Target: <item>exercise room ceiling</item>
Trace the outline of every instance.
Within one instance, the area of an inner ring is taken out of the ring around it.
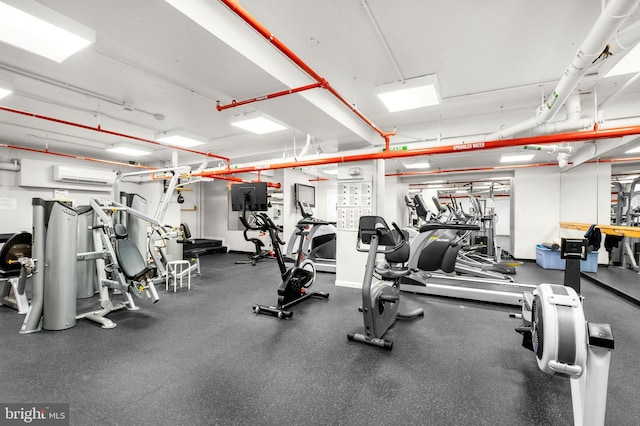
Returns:
[[[387,131],[398,129],[390,144],[412,148],[457,143],[485,135],[534,117],[536,108],[550,95],[601,12],[603,2],[594,0],[538,1],[444,1],[322,0],[307,2],[292,0],[241,0],[243,7],[380,129]],[[293,94],[220,111],[215,106],[292,89],[165,1],[93,0],[40,0],[42,4],[96,31],[96,43],[59,64],[0,42],[0,78],[11,80],[17,91],[0,102],[5,107],[152,140],[160,133],[178,129],[203,137],[208,142],[192,149],[228,157],[237,165],[298,156],[308,135],[312,137],[311,153],[347,153],[373,146],[384,147],[384,141],[343,106],[345,120],[337,120],[319,103],[310,102],[303,94]],[[151,155],[134,159],[146,164],[171,159],[173,149],[0,110],[0,143],[118,161],[127,160],[120,154],[111,154],[104,149],[118,142],[153,150]],[[376,86],[431,74],[438,75],[442,104],[391,114],[375,95]],[[602,78],[611,66],[606,62],[592,67],[578,85],[583,117],[594,117],[596,105],[618,91],[632,75]],[[430,156],[431,171],[497,166],[502,152],[523,152],[521,147]],[[229,125],[230,117],[255,111],[265,113],[286,125],[286,130],[258,136]],[[240,50],[254,49],[271,61],[284,57],[223,5],[210,0],[229,26],[257,42]],[[640,94],[640,83],[627,89],[608,105],[607,115],[612,118],[640,117],[640,102],[633,102]],[[616,143],[624,146],[606,153],[607,158],[621,158],[637,138],[629,137]],[[423,161],[425,157],[387,161],[387,170],[403,172],[403,163]],[[204,158],[199,154],[178,151],[179,163],[197,164]],[[539,151],[528,163],[556,161],[555,155]],[[640,15],[635,11],[622,28],[634,23]],[[562,109],[554,120],[562,120],[567,116]],[[210,160],[209,167],[217,167],[217,160]],[[578,142],[576,148],[592,142]]]

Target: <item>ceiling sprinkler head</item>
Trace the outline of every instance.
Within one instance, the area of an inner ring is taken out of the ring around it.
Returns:
[[[163,121],[165,119],[165,115],[163,114],[158,113],[153,115],[154,118],[159,121]]]

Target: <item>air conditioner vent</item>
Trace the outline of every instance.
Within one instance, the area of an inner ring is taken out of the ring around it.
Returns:
[[[116,177],[114,172],[108,170],[98,169],[90,169],[59,165],[54,165],[53,170],[53,180],[60,182],[74,183],[92,185],[112,185]]]

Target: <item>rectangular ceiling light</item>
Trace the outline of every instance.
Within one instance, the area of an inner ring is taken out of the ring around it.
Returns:
[[[67,17],[32,0],[0,0],[0,41],[45,57],[59,63],[78,51],[95,42],[95,32],[89,28]]]
[[[390,112],[402,111],[440,104],[439,86],[436,73],[425,76],[406,80],[403,82],[397,82],[376,87],[376,94],[385,105]]]
[[[160,142],[170,145],[186,148],[202,145],[206,143],[206,139],[201,137],[189,134],[180,130],[172,130],[155,135],[155,139]]]
[[[640,151],[640,146],[633,148],[626,151],[625,150],[625,154],[630,154],[639,153]]]
[[[148,155],[152,154],[152,151],[139,148],[124,144],[118,143],[120,144],[115,144],[107,148],[106,147],[106,151],[130,156],[141,156]]]
[[[13,93],[14,89],[12,84],[4,80],[0,80],[0,99],[1,99],[7,96],[12,93]]]
[[[285,126],[266,116],[258,112],[252,112],[254,113],[243,114],[243,115],[231,117],[230,124],[232,125],[257,134],[265,134],[286,129]]]
[[[625,56],[614,66],[603,76],[605,77],[609,77],[626,74],[640,72],[640,44],[637,44],[634,48],[627,52]]]
[[[405,168],[410,169],[425,169],[430,168],[430,163],[428,162],[420,162],[418,163],[409,163],[403,164]]]
[[[518,162],[523,162],[531,160],[534,156],[534,154],[518,154],[516,155],[502,155],[500,161],[501,163]]]

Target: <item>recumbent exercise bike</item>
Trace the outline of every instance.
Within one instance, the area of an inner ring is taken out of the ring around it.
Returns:
[[[383,337],[389,328],[395,323],[396,319],[414,319],[424,315],[424,310],[420,308],[407,313],[399,313],[400,278],[409,274],[410,270],[406,264],[409,258],[410,251],[406,233],[399,229],[396,224],[392,223],[394,230],[390,229],[383,218],[378,216],[362,216],[359,223],[357,250],[368,254],[362,289],[363,306],[359,309],[363,314],[365,333],[351,333],[347,336],[349,341],[356,341],[384,348],[389,350],[393,349],[393,342]],[[387,264],[383,265],[376,265],[376,257],[378,253],[384,253]],[[373,282],[374,272],[380,276],[381,280]],[[368,244],[369,248],[362,248],[360,244]]]

